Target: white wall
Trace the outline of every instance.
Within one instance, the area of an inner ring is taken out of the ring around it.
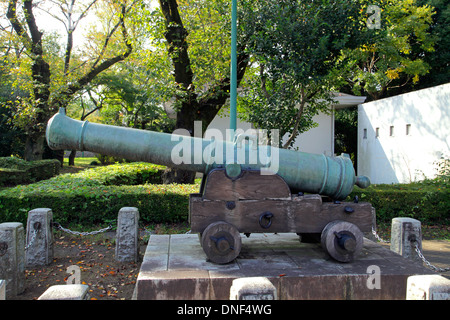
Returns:
[[[225,111],[225,109],[217,115],[216,116],[210,124],[209,124],[207,129],[213,129],[211,128],[217,129],[221,131],[225,140],[225,135],[226,129],[230,129],[230,122],[229,111],[228,107]],[[250,123],[244,122],[237,118],[236,123],[236,128],[238,129],[247,130],[252,128],[252,125]]]
[[[298,150],[304,152],[318,154],[323,154],[327,156],[333,156],[334,152],[334,118],[333,114],[320,113],[312,118],[314,122],[318,123],[318,126],[307,131],[301,134],[296,138],[295,143],[293,147],[294,149],[298,147]],[[287,141],[288,135],[284,139],[284,141]]]
[[[443,156],[450,157],[450,83],[447,84],[375,101],[359,105],[358,110],[358,175],[367,175],[373,184],[390,183],[407,183],[425,178],[433,178],[436,173],[436,165],[433,163]],[[379,136],[375,137],[378,130]],[[407,135],[407,124],[409,131]]]

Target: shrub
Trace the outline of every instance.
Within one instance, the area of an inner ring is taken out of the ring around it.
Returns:
[[[127,164],[89,169],[76,174],[66,174],[25,186],[19,186],[0,191],[0,222],[11,221],[26,223],[28,211],[37,208],[51,208],[53,212],[55,221],[65,225],[69,223],[77,223],[85,226],[116,219],[120,208],[130,206],[139,208],[140,219],[145,222],[173,222],[188,221],[189,193],[199,192],[199,185],[164,185],[154,184],[132,185],[146,179],[150,181],[165,167],[142,163]]]
[[[50,160],[28,161],[13,157],[2,157],[0,160],[0,186],[30,183],[50,178],[60,173],[60,164],[58,160],[54,159]]]
[[[119,163],[125,163],[130,161],[125,160],[127,159],[112,156],[99,154],[96,154],[96,157],[101,164],[103,165],[107,165]]]
[[[362,189],[355,187],[354,191],[349,195],[349,199],[353,199],[357,195],[361,201],[370,202],[376,210],[377,217],[377,221],[388,222],[396,217],[410,217],[424,222],[433,223],[441,223],[448,224],[450,221],[450,192],[445,184],[436,184],[429,182],[423,182],[421,183],[402,184],[390,185],[373,185],[366,189]]]
[[[74,178],[81,178],[87,180],[95,181],[100,184],[105,185],[138,185],[146,183],[157,184],[162,184],[162,176],[165,166],[139,162],[133,163],[112,165],[85,170],[71,176]]]

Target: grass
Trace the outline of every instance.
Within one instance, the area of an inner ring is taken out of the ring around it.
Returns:
[[[101,165],[97,158],[95,157],[87,157],[83,158],[75,158],[75,165],[70,167],[68,163],[69,159],[67,158],[64,159],[64,165],[61,169],[60,173],[62,174],[69,173],[76,173],[80,171],[84,170],[88,168],[96,167],[95,165],[91,165],[92,162],[95,161],[100,165]]]
[[[446,225],[437,225],[423,223],[421,224],[422,236],[423,240],[445,240],[450,241],[450,226]],[[377,224],[377,233],[383,240],[389,241],[391,234],[391,224],[387,222],[381,222]]]

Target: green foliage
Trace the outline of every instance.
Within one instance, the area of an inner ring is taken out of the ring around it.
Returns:
[[[431,35],[436,41],[434,48],[434,52],[425,54],[424,60],[430,67],[430,71],[420,79],[419,88],[426,88],[450,82],[450,64],[447,62],[450,61],[450,37],[448,36],[450,33],[450,6],[448,0],[418,0],[418,5],[428,5],[434,7],[435,14],[432,17],[433,22],[432,22],[430,30]]]
[[[376,210],[377,221],[389,222],[396,217],[411,217],[425,223],[429,223],[450,224],[450,191],[447,183],[439,183],[435,181],[425,181],[408,184],[384,185],[373,185],[366,189],[362,189],[355,187],[354,191],[349,195],[349,199],[353,199],[357,195],[361,201],[370,202]]]
[[[365,28],[360,31],[366,35],[366,42],[357,48],[344,48],[337,62],[335,73],[336,80],[341,80],[349,85],[354,93],[358,95],[368,95],[370,100],[375,100],[388,96],[403,93],[401,89],[409,88],[405,85],[414,85],[418,83],[421,77],[426,75],[430,68],[424,57],[432,55],[439,55],[439,53],[433,54],[436,37],[431,34],[431,28],[433,12],[433,7],[426,5],[422,6],[418,5],[416,0],[385,0],[369,1],[363,0],[362,12],[366,12],[368,5],[376,5],[380,8],[381,22],[380,28]]]
[[[448,184],[450,181],[450,159],[447,159],[443,157],[442,158],[434,163],[436,166],[436,178],[433,180],[428,180],[428,182],[442,184]]]
[[[97,154],[96,153],[96,157],[101,164],[104,165],[108,165],[118,163],[123,163],[127,161],[125,159],[107,155]]]
[[[66,174],[25,186],[20,186],[0,191],[0,222],[13,221],[26,223],[28,211],[35,208],[50,207],[54,214],[54,220],[64,225],[71,223],[77,223],[87,226],[115,219],[121,207],[132,206],[139,208],[141,220],[145,223],[160,222],[175,222],[186,221],[188,217],[189,193],[198,192],[199,185],[166,185],[142,183],[155,181],[163,167],[145,163],[129,163],[131,164],[114,165],[86,170],[76,174]]]
[[[146,183],[157,184],[162,184],[162,174],[165,168],[164,166],[157,165],[139,162],[123,164],[118,164],[94,168],[82,171],[76,174],[68,175],[62,175],[61,178],[64,182],[68,178],[82,179],[102,185],[114,185],[118,186],[123,185],[138,185]],[[57,178],[54,178],[55,182],[59,183]]]
[[[341,49],[355,47],[359,42],[359,7],[357,3],[346,1],[300,1],[294,0],[272,1],[257,1],[247,0],[242,2],[244,11],[241,15],[240,29],[242,38],[247,40],[246,50],[251,56],[254,67],[246,73],[246,82],[238,102],[243,112],[243,118],[259,128],[270,130],[279,128],[280,138],[289,132],[291,137],[283,147],[288,147],[292,145],[297,135],[310,129],[317,125],[312,118],[320,112],[327,112],[333,100],[331,95],[332,85],[329,78],[330,66],[334,64]]]
[[[1,58],[8,68],[11,76],[7,83],[14,89],[13,96],[20,92],[27,93],[20,99],[14,99],[15,112],[12,116],[14,126],[24,131],[27,136],[24,157],[28,160],[41,159],[44,151],[43,139],[47,122],[59,107],[66,106],[101,73],[129,56],[132,50],[133,29],[129,25],[133,21],[133,16],[141,5],[141,1],[95,1],[88,5],[82,2],[73,3],[46,1],[0,1],[0,12],[7,14],[4,22],[9,23],[11,27],[2,24],[0,38]],[[87,15],[91,16],[96,15],[98,19],[87,27],[83,43],[73,43],[75,30],[79,26],[78,22]],[[62,36],[45,30],[46,11],[62,29],[65,25],[66,34]],[[36,11],[40,11],[44,14],[36,15]]]
[[[10,82],[13,77],[9,69],[10,67],[8,61],[2,57],[0,57],[0,157],[4,157],[14,155],[23,156],[23,152],[25,137],[24,130],[16,127],[12,118],[16,111],[14,106],[17,99],[25,97],[25,92],[15,92]]]
[[[137,53],[131,57],[129,62],[120,64],[114,71],[107,71],[103,74],[93,81],[91,90],[95,94],[90,94],[91,102],[95,100],[93,96],[99,97],[95,104],[99,109],[100,122],[115,125],[166,132],[173,131],[174,120],[169,119],[162,106],[164,102],[158,82],[154,80],[155,74],[149,72],[147,68],[137,57]]]
[[[0,186],[21,184],[26,183],[30,183],[50,178],[58,174],[60,170],[60,164],[58,160],[27,161],[13,157],[4,157],[0,159]]]

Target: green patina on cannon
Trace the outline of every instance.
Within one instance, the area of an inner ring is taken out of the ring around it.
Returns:
[[[189,216],[191,231],[200,233],[202,247],[210,260],[216,263],[229,263],[239,255],[241,247],[241,234],[295,232],[304,239],[316,239],[321,242],[326,252],[339,261],[345,262],[352,261],[362,249],[363,239],[362,232],[370,232],[372,228],[372,205],[362,202],[342,202],[351,192],[355,184],[365,189],[370,183],[368,177],[356,177],[350,158],[345,155],[334,157],[282,149],[267,145],[258,145],[256,137],[243,134],[237,135],[233,141],[214,139],[203,139],[184,135],[170,134],[93,123],[71,119],[65,115],[65,111],[62,107],[48,122],[46,136],[49,147],[56,150],[71,149],[93,152],[163,165],[203,173],[204,176],[199,193],[190,195]]]

